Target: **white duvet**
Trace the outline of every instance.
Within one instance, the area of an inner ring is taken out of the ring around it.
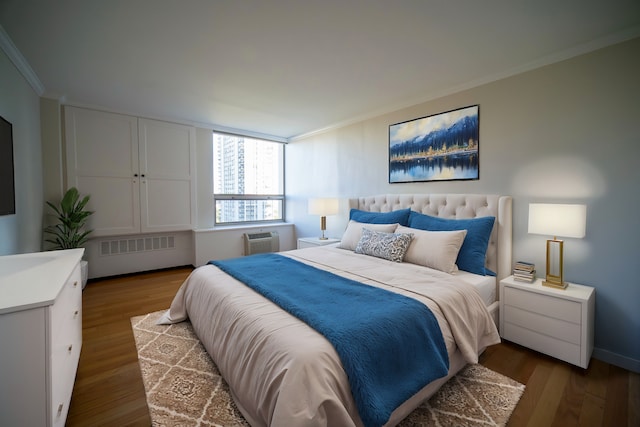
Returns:
[[[348,382],[337,354],[331,344],[320,334],[260,295],[211,264],[196,269],[182,285],[161,322],[168,323],[190,319],[195,331],[228,383],[237,406],[252,426],[312,427],[317,426],[362,426]],[[282,254],[333,273],[414,298],[426,304],[435,315],[442,330],[451,363],[450,376],[462,367],[459,354],[465,363],[476,363],[479,353],[485,348],[500,341],[496,328],[481,298],[472,286],[446,273],[407,263],[396,263],[334,247],[322,246],[286,252]],[[444,382],[445,377],[426,387],[394,411],[386,425],[395,425],[435,391]]]

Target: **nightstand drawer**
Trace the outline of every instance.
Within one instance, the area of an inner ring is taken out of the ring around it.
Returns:
[[[297,241],[297,249],[301,249],[313,247],[329,245],[334,244],[340,242],[340,239],[334,238],[321,239],[317,237],[307,237],[305,238],[299,238]]]
[[[581,326],[578,324],[561,320],[525,310],[504,304],[504,321],[510,324],[513,324],[526,329],[533,329],[540,334],[575,344],[579,346],[581,343]]]
[[[509,287],[504,288],[504,304],[512,306],[543,315],[578,324],[581,323],[582,316],[580,303],[568,300],[540,294],[533,292],[528,292]]]
[[[581,346],[557,339],[553,337],[547,336],[505,321],[504,326],[503,336],[510,341],[520,344],[548,355],[586,368],[588,361],[581,363]]]

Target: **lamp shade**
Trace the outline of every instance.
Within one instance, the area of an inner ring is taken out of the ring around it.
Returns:
[[[338,214],[339,210],[339,200],[334,198],[314,198],[308,200],[308,213],[312,215],[326,216],[330,215],[334,215]]]
[[[551,236],[556,236],[576,238],[582,238],[585,236],[586,224],[586,205],[578,204],[540,204],[537,203],[529,205],[529,211],[528,232],[532,234],[539,234]]]

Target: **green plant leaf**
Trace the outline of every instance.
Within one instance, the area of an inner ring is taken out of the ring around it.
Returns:
[[[56,249],[70,249],[80,247],[88,240],[88,235],[94,230],[85,230],[84,228],[88,217],[94,213],[84,209],[90,199],[88,195],[81,199],[79,192],[76,187],[71,187],[65,193],[58,206],[48,201],[45,203],[57,214],[58,223],[45,228],[43,232],[55,236],[55,239],[47,239],[46,241],[54,244]]]

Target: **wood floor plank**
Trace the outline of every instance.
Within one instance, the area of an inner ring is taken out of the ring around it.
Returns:
[[[150,426],[150,419],[130,321],[131,317],[168,308],[179,287],[193,269],[186,267],[175,269],[90,281],[83,293],[83,345],[67,423],[68,427],[103,426]],[[617,427],[621,426],[640,427],[640,375],[594,359],[586,371],[510,342],[504,342],[487,349],[480,357],[480,364],[527,385],[526,389],[508,423],[508,427],[533,426],[554,426]]]
[[[592,395],[597,397],[606,398],[607,387],[608,383],[609,364],[596,359],[592,359],[588,367],[589,379],[587,387],[587,392]]]
[[[604,411],[605,399],[587,393],[585,396],[579,419],[579,425],[582,427],[595,427],[604,426]]]
[[[565,427],[580,426],[579,422],[585,395],[585,390],[587,382],[586,373],[584,369],[577,367],[572,367],[570,373],[569,378],[560,401],[551,427]]]
[[[513,346],[508,347],[509,353],[508,357],[501,360],[499,360],[501,373],[511,378],[518,380],[516,377],[519,377],[519,373],[521,372],[521,367],[524,362],[525,357],[526,353],[522,349],[517,346],[511,345]]]
[[[543,389],[527,425],[530,427],[545,426],[551,426],[557,414],[559,406],[566,387],[569,381],[570,375],[570,368],[565,364],[555,364]]]
[[[629,379],[628,371],[613,365],[609,369],[609,374],[607,390],[607,397],[605,402],[604,415],[604,420],[614,426],[624,426],[628,421],[627,412],[628,398],[627,400]]]

